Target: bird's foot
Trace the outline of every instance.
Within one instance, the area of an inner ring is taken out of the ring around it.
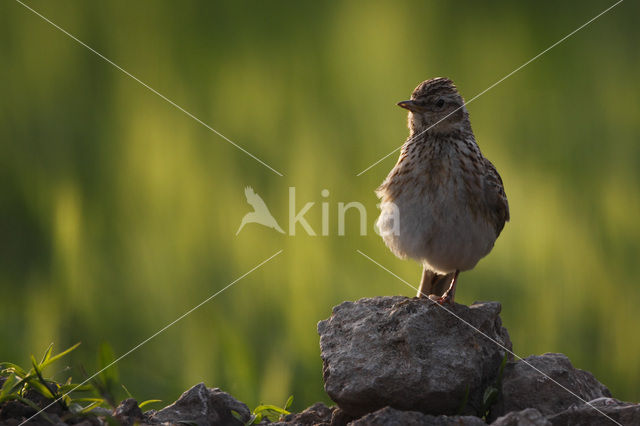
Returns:
[[[443,295],[435,300],[438,304],[443,305],[447,304],[449,305],[453,305],[454,303],[454,298],[449,292],[445,292]]]

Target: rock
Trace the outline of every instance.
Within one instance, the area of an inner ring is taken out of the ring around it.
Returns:
[[[516,412],[511,412],[506,415],[499,418],[490,425],[492,426],[550,426],[553,424],[537,410],[533,408],[529,408],[524,410]]]
[[[345,426],[352,421],[357,419],[356,418],[338,407],[333,411],[330,426]]]
[[[91,409],[90,413],[94,416],[101,417],[112,416],[114,411],[109,409],[102,407],[97,406],[92,409]]]
[[[609,390],[590,373],[573,367],[568,358],[562,354],[549,353],[539,356],[529,356],[522,361],[510,362],[505,366],[502,384],[502,392],[498,402],[492,409],[491,415],[492,419],[506,414],[513,411],[519,411],[529,408],[535,408],[546,416],[552,415],[560,412],[575,404],[580,404],[598,398],[611,396]],[[549,379],[534,369],[530,365],[543,372],[554,380]],[[567,389],[579,396],[583,401],[570,393]],[[558,383],[566,388],[562,388]]]
[[[293,413],[284,417],[282,422],[269,423],[274,426],[283,426],[288,425],[305,426],[330,425],[333,412],[336,408],[334,407],[327,407],[324,403],[318,402],[309,407],[300,413]]]
[[[503,349],[430,300],[397,296],[365,299],[354,302],[345,302],[334,308],[332,316],[318,324],[325,389],[329,396],[344,410],[353,416],[360,416],[387,406],[402,410],[414,410],[429,414],[454,414],[465,404],[465,413],[479,413],[485,389],[494,382],[505,353]],[[475,304],[469,307],[457,304],[446,308],[510,350],[512,345],[507,332],[501,325],[499,314],[501,307],[497,302]],[[463,403],[468,392],[467,404]]]
[[[550,422],[554,426],[579,426],[583,425],[606,426],[610,426],[614,424],[613,420],[623,425],[640,425],[640,404],[635,404],[624,402],[611,398],[603,397],[589,402],[590,405],[586,404],[575,405],[560,413],[549,417]],[[600,412],[593,408],[596,407]]]
[[[0,410],[0,420],[19,419],[28,418],[34,415],[37,411],[33,408],[29,406],[18,401],[6,401],[2,406]]]
[[[24,395],[24,398],[28,399],[41,408],[44,409],[44,412],[50,415],[54,414],[60,416],[64,415],[65,411],[63,404],[57,402],[44,396],[39,392],[31,388],[30,387]],[[47,382],[47,385],[50,391],[55,394],[57,391],[57,386],[51,382]]]
[[[408,426],[486,426],[486,423],[478,417],[468,416],[448,416],[444,415],[436,416],[426,414],[414,411],[402,411],[394,409],[390,407],[386,407],[373,413],[368,414],[350,423],[349,426],[395,426],[399,425]]]
[[[132,398],[129,398],[122,401],[119,405],[113,412],[113,416],[123,425],[131,425],[144,419],[144,416],[136,400]]]
[[[148,420],[152,423],[188,423],[203,426],[209,425],[234,426],[243,426],[250,418],[250,411],[244,403],[238,401],[230,395],[217,388],[207,388],[204,383],[200,383],[183,393],[177,401],[157,412]],[[233,416],[232,410],[239,414],[240,420]]]

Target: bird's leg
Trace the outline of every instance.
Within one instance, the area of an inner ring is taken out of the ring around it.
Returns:
[[[433,283],[433,277],[425,267],[423,267],[423,271],[421,280],[417,295],[418,298],[422,297],[427,298],[431,292],[431,288]]]
[[[446,291],[437,301],[440,304],[446,304],[444,303],[452,304],[454,303],[454,299],[456,287],[457,282],[460,270],[456,270],[454,274],[453,278],[449,287]]]
[[[422,278],[420,281],[420,286],[418,289],[418,293],[415,297],[429,297],[433,295],[435,290],[436,285],[443,276],[439,275],[432,271],[424,267],[423,266],[422,273]]]

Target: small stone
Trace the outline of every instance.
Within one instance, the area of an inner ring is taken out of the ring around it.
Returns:
[[[112,416],[113,414],[113,410],[98,406],[92,408],[90,412],[93,415],[98,417],[102,416],[103,417],[108,416]]]
[[[603,397],[590,401],[589,404],[583,404],[575,405],[560,413],[549,417],[550,422],[554,426],[579,426],[583,425],[604,426],[610,426],[614,424],[613,420],[623,425],[640,425],[640,404],[636,404],[625,402],[612,398]]]
[[[345,426],[352,421],[356,419],[356,418],[338,407],[333,411],[331,419],[330,426]]]
[[[141,410],[138,405],[136,400],[132,398],[129,398],[122,401],[119,405],[113,412],[113,416],[118,417],[127,417],[133,419],[143,419],[143,414]]]
[[[486,423],[478,417],[468,416],[449,416],[443,415],[435,416],[413,411],[402,411],[394,409],[390,407],[386,407],[373,413],[368,414],[350,423],[349,426],[395,426],[399,425],[408,426],[486,426]]]
[[[510,362],[505,366],[502,384],[502,392],[498,402],[492,409],[491,415],[492,419],[514,411],[519,411],[529,408],[535,408],[545,416],[556,414],[576,404],[580,405],[587,401],[602,397],[611,397],[610,391],[589,372],[574,368],[568,358],[564,354],[548,353],[540,356],[529,356],[522,361]]]
[[[519,426],[523,425],[530,426],[550,426],[553,424],[548,420],[537,410],[533,408],[529,408],[518,412],[511,412],[506,415],[499,418],[490,425],[493,426]]]
[[[229,426],[243,426],[250,418],[250,409],[243,403],[217,388],[207,388],[204,383],[200,383],[183,393],[177,401],[157,412],[149,419],[151,423],[188,423],[200,426],[214,425]],[[239,419],[234,416],[232,411],[238,414]]]
[[[360,416],[387,406],[402,410],[412,410],[430,414],[456,414],[462,408],[464,414],[481,412],[483,393],[494,382],[505,353],[504,349],[478,332],[477,329],[510,350],[512,345],[507,332],[502,326],[499,314],[502,306],[496,302],[475,304],[469,307],[457,304],[446,308],[450,313],[430,300],[396,296],[365,299],[354,302],[345,302],[334,308],[332,316],[318,324],[325,389],[329,396],[344,410],[354,416]]]
[[[300,413],[293,413],[285,416],[282,422],[272,423],[275,425],[273,426],[280,425],[313,426],[323,424],[330,424],[332,416],[335,407],[327,407],[324,403],[318,402],[309,407]]]

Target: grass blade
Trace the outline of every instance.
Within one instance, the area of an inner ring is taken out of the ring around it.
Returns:
[[[284,406],[284,409],[287,410],[289,409],[292,404],[293,400],[293,395],[291,395],[287,400]]]
[[[12,393],[12,391],[19,382],[19,380],[15,373],[11,373],[11,374],[6,380],[0,390],[0,404],[6,400],[11,399],[10,396]]]
[[[53,341],[48,347],[40,363],[40,365],[44,364],[50,357],[53,349]]]
[[[152,399],[144,401],[138,405],[141,409],[145,406],[150,404],[162,402],[162,400],[156,399]]]
[[[27,375],[27,372],[21,367],[16,364],[9,362],[0,362],[0,371],[5,370],[7,370],[15,372],[18,376],[22,376],[23,377]]]
[[[59,359],[63,357],[77,348],[81,343],[79,342],[62,352],[56,355],[51,357],[46,361],[40,365],[40,368],[43,369],[47,366]]]

